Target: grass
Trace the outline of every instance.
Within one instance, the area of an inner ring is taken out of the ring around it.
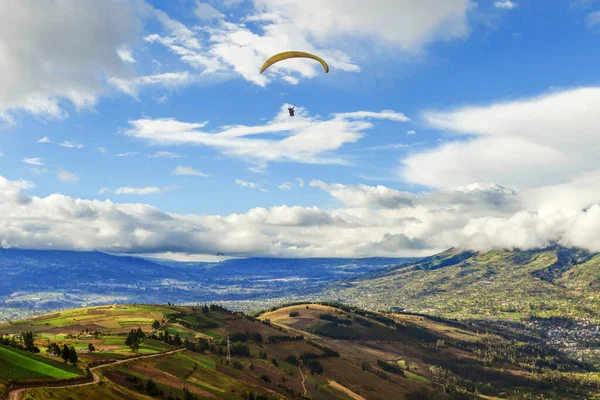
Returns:
[[[34,374],[39,374],[48,377],[60,379],[72,378],[76,377],[83,372],[79,369],[74,367],[70,367],[46,358],[21,351],[4,347],[0,347],[0,360],[4,361],[5,365],[8,364],[17,369],[26,370],[30,371]],[[11,368],[0,368],[0,380],[10,379],[7,375],[11,375]]]
[[[408,371],[404,370],[404,375],[408,378],[415,380],[429,383],[430,381],[430,380],[424,377],[420,376]]]

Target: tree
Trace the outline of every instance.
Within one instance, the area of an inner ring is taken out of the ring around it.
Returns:
[[[174,340],[175,341],[173,341],[176,346],[181,346],[182,342],[179,334],[178,331],[175,335]]]
[[[154,320],[154,322],[152,324],[152,328],[156,330],[157,329],[160,327],[160,322],[158,320]]]
[[[34,347],[35,349],[34,343],[34,339],[33,334],[30,330],[29,332],[26,332],[21,336],[24,343],[24,346],[26,350],[30,352],[34,352]]]
[[[67,363],[70,358],[70,351],[67,345],[65,344],[64,343],[61,355],[61,358],[64,360],[65,364]]]
[[[90,353],[94,352],[96,350],[93,344],[91,343],[88,344],[88,349]]]
[[[69,360],[72,364],[74,366],[77,364],[78,360],[78,356],[76,351],[74,347],[71,347],[69,351]]]

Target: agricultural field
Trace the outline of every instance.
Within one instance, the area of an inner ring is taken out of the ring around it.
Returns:
[[[21,350],[0,346],[0,381],[51,378],[64,379],[73,378],[83,374],[82,370],[42,356],[38,356]]]
[[[499,334],[479,332],[478,327],[438,318],[403,313],[383,314],[337,304],[298,304],[262,312],[258,318],[226,310],[217,306],[211,308],[174,306],[162,307],[163,315],[152,315],[157,321],[169,320],[152,335],[149,329],[136,352],[123,343],[134,326],[106,328],[110,323],[99,324],[98,346],[102,351],[80,354],[79,371],[92,363],[107,363],[93,370],[98,382],[72,388],[36,388],[24,390],[23,399],[85,398],[94,399],[140,399],[144,398],[237,399],[260,395],[265,398],[358,399],[405,399],[505,398],[516,392],[562,399],[567,392],[571,399],[584,399],[599,393],[600,377],[591,366],[578,362],[553,351],[533,339],[529,342],[509,340]],[[3,386],[11,379],[40,379],[43,366],[58,368],[63,379],[76,374],[71,366],[65,367],[43,351],[36,356],[8,347],[8,353],[22,352],[27,358],[43,364],[34,371],[29,364],[19,363],[13,355],[6,363],[12,375],[3,377]],[[82,339],[67,334],[74,330],[69,324],[59,328],[50,324],[39,330],[40,337],[51,331],[55,338],[65,338],[64,343],[81,347]],[[108,319],[101,311],[73,310],[68,315],[79,326],[83,315],[95,315],[98,322]],[[131,307],[132,316],[125,315],[125,306],[119,309],[118,318],[132,320],[143,306]],[[232,362],[227,362],[227,336],[231,341]],[[41,319],[47,321],[67,319],[63,314]],[[114,313],[114,308],[102,308],[110,314]],[[23,321],[20,326],[32,326],[31,322]],[[176,333],[180,334],[178,343],[174,342]]]

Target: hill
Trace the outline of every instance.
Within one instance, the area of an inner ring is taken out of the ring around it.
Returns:
[[[600,256],[581,250],[555,246],[533,251],[493,251],[485,253],[459,252],[452,249],[440,254],[414,262],[388,268],[364,278],[350,282],[342,288],[329,292],[330,296],[360,307],[379,310],[403,310],[434,315],[466,321],[481,320],[494,321],[546,337],[557,346],[568,349],[581,358],[591,358],[598,362],[598,353],[595,349],[600,345],[600,339],[597,335],[600,311],[600,294],[596,289],[599,282]]]
[[[15,319],[63,309],[111,303],[144,303],[161,304],[175,301],[179,303],[218,302],[227,303],[230,308],[248,311],[298,299],[306,300],[319,297],[324,289],[333,282],[357,277],[397,263],[403,263],[405,259],[295,259],[261,258],[233,259],[220,262],[180,262],[112,255],[98,252],[46,251],[11,249],[0,249],[0,270],[2,274],[0,281],[0,319]]]
[[[0,397],[12,389],[11,398],[36,399],[76,398],[97,399],[145,399],[150,397],[168,399],[416,399],[533,398],[525,396],[544,395],[548,398],[586,398],[599,391],[600,378],[589,366],[572,360],[533,339],[525,341],[507,339],[501,334],[482,333],[479,327],[430,317],[405,314],[382,314],[342,305],[341,304],[297,304],[264,312],[257,318],[230,311],[216,305],[197,307],[136,305],[117,305],[76,309],[0,325],[3,337],[23,337],[25,331],[31,331],[41,352],[35,356],[19,348],[20,339],[0,345]],[[53,343],[79,349],[77,366],[67,366],[45,351]],[[126,339],[137,336],[140,330],[144,333],[138,350],[125,344]],[[63,373],[39,375],[40,365],[47,365]],[[227,361],[227,338],[231,339],[231,362]],[[96,351],[85,351],[91,342]],[[32,363],[22,363],[23,357],[32,359]],[[70,385],[61,388],[51,385]]]

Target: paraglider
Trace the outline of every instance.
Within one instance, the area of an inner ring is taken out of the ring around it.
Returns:
[[[217,255],[217,257],[220,256],[224,256],[224,254],[222,253],[217,253],[216,257]]]
[[[329,67],[327,63],[321,58],[313,54],[305,52],[299,51],[289,51],[285,52],[279,53],[271,57],[265,61],[260,70],[261,74],[274,64],[284,60],[298,58],[307,58],[315,60],[319,62],[323,67],[326,73],[330,72],[329,71]],[[295,113],[294,107],[288,107],[288,110],[290,117],[294,117]]]
[[[290,51],[286,52],[279,53],[269,58],[262,66],[260,72],[261,74],[266,70],[272,65],[281,61],[289,59],[298,58],[308,58],[313,59],[319,62],[323,67],[326,73],[330,72],[329,71],[329,66],[324,60],[317,56],[313,54],[305,52],[297,51]]]

